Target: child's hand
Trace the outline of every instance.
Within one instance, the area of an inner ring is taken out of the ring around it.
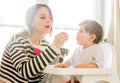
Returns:
[[[55,67],[62,68],[64,68],[64,65],[62,64],[58,64],[56,65],[55,66]]]
[[[80,64],[75,66],[75,68],[98,68],[97,64],[93,63],[89,63],[87,64]]]
[[[69,61],[65,61],[67,62],[60,64],[58,64],[54,67],[64,68],[68,68],[70,66],[70,62]]]
[[[64,64],[59,64],[54,67],[63,68],[67,68],[68,66]]]
[[[77,65],[73,68],[84,68],[84,65],[82,64],[78,64],[80,65]]]

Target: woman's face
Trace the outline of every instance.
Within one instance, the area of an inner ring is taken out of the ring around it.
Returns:
[[[91,38],[90,34],[85,31],[84,26],[81,26],[80,29],[77,34],[76,38],[77,42],[79,45],[83,45],[84,46],[88,44],[90,40],[90,36]]]
[[[36,29],[33,29],[35,33],[36,32],[42,34],[46,34],[51,32],[52,27],[53,23],[51,18],[52,18],[47,8],[45,7],[41,7],[37,12],[33,22],[33,27]]]

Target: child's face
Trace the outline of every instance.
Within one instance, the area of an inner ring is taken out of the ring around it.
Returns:
[[[94,41],[91,41],[91,35],[85,31],[84,26],[80,26],[80,29],[77,34],[76,39],[78,44],[81,45],[86,46],[90,43]]]

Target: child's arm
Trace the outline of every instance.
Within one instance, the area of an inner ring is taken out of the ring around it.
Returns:
[[[56,65],[55,67],[64,68],[66,68],[70,66],[71,65],[69,61],[64,62],[66,63]]]
[[[80,64],[75,66],[75,68],[98,68],[97,64],[93,63],[89,63],[87,64]]]

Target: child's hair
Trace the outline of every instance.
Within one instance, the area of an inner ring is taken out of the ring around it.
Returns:
[[[80,26],[84,26],[85,31],[90,34],[95,34],[96,36],[96,37],[93,42],[94,43],[98,44],[99,43],[101,42],[104,34],[103,33],[103,29],[101,25],[95,21],[93,20],[86,20],[84,21],[78,25]]]

